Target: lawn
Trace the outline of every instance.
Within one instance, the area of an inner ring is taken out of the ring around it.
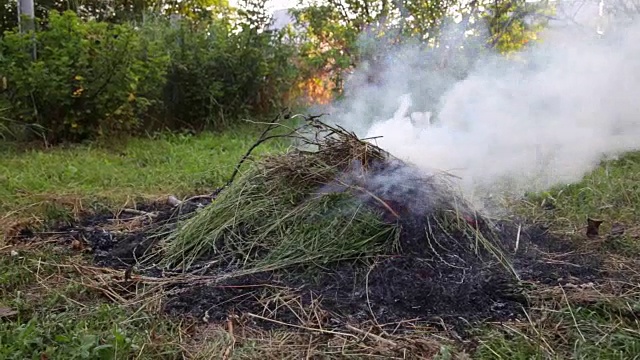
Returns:
[[[109,300],[82,276],[92,272],[90,257],[70,247],[39,243],[13,244],[4,240],[0,246],[0,359],[82,359],[275,358],[365,358],[364,353],[372,354],[372,347],[379,347],[379,354],[412,357],[408,352],[385,353],[384,348],[400,343],[402,339],[384,340],[371,334],[367,343],[339,334],[276,330],[270,331],[248,328],[234,330],[232,323],[208,324],[200,319],[177,320],[142,307],[123,308]],[[607,254],[607,267],[626,273],[626,283],[611,282],[578,289],[559,286],[540,286],[530,292],[535,304],[528,312],[530,321],[488,325],[478,329],[474,341],[456,342],[455,334],[416,333],[411,342],[413,350],[422,349],[442,359],[467,357],[513,359],[549,358],[612,359],[637,358],[640,353],[640,238],[640,154],[630,154],[618,160],[605,163],[579,183],[532,195],[525,201],[514,204],[514,211],[540,224],[545,224],[555,233],[583,244],[589,251]],[[87,145],[41,150],[23,150],[13,145],[2,145],[0,152],[0,223],[8,235],[22,223],[43,225],[105,208],[135,207],[137,203],[173,195],[180,198],[210,192],[225,182],[240,158],[255,141],[258,132],[239,129],[220,134],[164,135],[151,139],[135,139],[125,144],[107,147]],[[585,237],[587,218],[603,220],[599,236]],[[260,152],[281,151],[283,144],[260,147]],[[610,236],[612,229],[625,229],[622,234]]]
[[[181,198],[188,194],[209,192],[222,185],[228,178],[241,157],[256,140],[258,131],[241,128],[222,134],[201,134],[196,136],[168,134],[160,135],[155,138],[132,139],[126,144],[112,146],[82,145],[43,150],[21,150],[18,146],[10,144],[0,144],[0,214],[4,214],[0,219],[6,225],[8,220],[23,219],[30,216],[42,220],[73,214],[69,211],[91,210],[95,206],[127,206],[144,199],[154,199],[173,195]],[[257,148],[256,154],[270,150],[267,146]]]
[[[24,223],[40,227],[104,208],[134,207],[140,203],[162,199],[170,195],[180,198],[192,195],[209,193],[226,182],[238,162],[260,135],[255,129],[244,127],[219,134],[205,133],[194,136],[188,135],[162,134],[154,138],[132,139],[116,146],[81,145],[49,149],[25,150],[14,144],[0,144],[0,224],[5,233],[0,246],[0,359],[82,359],[139,357],[144,358],[181,358],[185,350],[179,342],[180,336],[187,328],[178,323],[167,321],[157,316],[122,309],[105,301],[80,283],[71,265],[87,263],[83,256],[59,247],[42,244],[34,246],[8,244],[7,237]],[[282,150],[283,143],[272,142],[257,148],[255,155]]]
[[[533,293],[538,305],[531,309],[529,324],[503,324],[501,331],[491,330],[481,342],[479,353],[481,357],[509,359],[553,358],[598,359],[638,359],[640,352],[640,205],[640,153],[631,153],[617,160],[604,163],[579,183],[557,188],[545,193],[530,196],[529,201],[517,205],[518,212],[538,223],[544,224],[561,237],[569,238],[582,245],[586,256],[600,254],[606,259],[603,271],[624,275],[623,280],[617,279],[594,284],[577,289],[560,286],[546,286]],[[597,236],[585,236],[588,219],[603,221]]]

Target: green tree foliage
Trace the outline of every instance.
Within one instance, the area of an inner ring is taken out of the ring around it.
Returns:
[[[159,43],[141,39],[140,34],[127,25],[112,25],[102,22],[80,20],[74,12],[68,11],[63,13],[51,12],[47,29],[36,33],[38,48],[37,60],[32,61],[29,51],[33,42],[31,34],[6,32],[0,44],[0,72],[7,83],[0,97],[1,106],[11,109],[11,116],[22,123],[33,124],[46,130],[44,134],[50,142],[63,139],[80,140],[101,134],[134,130],[148,107],[157,98],[164,79],[164,69],[169,60]]]
[[[199,128],[222,125],[229,121],[251,113],[267,112],[282,105],[286,94],[297,77],[297,70],[290,61],[295,55],[295,48],[283,40],[283,35],[256,31],[247,24],[242,24],[238,30],[227,18],[208,22],[205,27],[191,27],[189,22],[182,22],[171,34],[171,44],[167,46],[171,53],[171,63],[165,89],[165,103],[173,120]]]
[[[228,0],[155,0],[154,5],[156,10],[166,14],[178,14],[187,19],[194,21],[205,21],[219,14],[223,14],[229,17],[229,5]]]
[[[325,0],[321,2],[311,0],[303,7],[293,11],[297,23],[305,29],[306,42],[303,48],[307,67],[316,71],[329,67],[338,75],[342,69],[354,66],[364,60],[375,62],[375,55],[384,45],[392,46],[401,42],[411,41],[431,47],[443,58],[441,63],[445,65],[450,57],[463,55],[474,56],[479,51],[461,50],[462,46],[477,45],[480,37],[486,40],[482,49],[495,49],[500,52],[509,52],[517,50],[536,38],[536,34],[545,23],[548,3],[530,4],[522,0],[475,0],[468,2],[448,0]],[[367,45],[375,41],[375,49]]]
[[[380,54],[400,43],[409,41],[431,49],[433,70],[460,78],[465,76],[465,66],[482,51],[514,52],[533,40],[544,22],[548,3],[534,5],[521,0],[474,0],[467,2],[455,0],[306,0],[306,6],[292,11],[296,20],[295,29],[269,30],[270,16],[265,10],[266,0],[239,0],[239,8],[231,8],[226,0],[38,0],[36,11],[39,26],[35,35],[17,33],[16,0],[0,0],[0,89],[0,107],[5,111],[0,119],[0,132],[7,134],[17,122],[41,129],[49,141],[88,139],[108,133],[165,128],[217,129],[247,115],[267,113],[288,103],[299,91],[326,102],[334,89],[341,90],[343,71],[365,63],[373,68],[374,82]],[[35,44],[38,57],[33,62],[29,52]]]
[[[257,23],[256,14],[241,14],[230,17],[231,8],[222,16],[193,17],[183,16],[178,20],[161,13],[147,15],[141,24],[116,24],[103,21],[85,20],[71,10],[61,13],[52,11],[35,36],[7,30],[0,41],[0,78],[5,81],[0,95],[0,108],[7,109],[0,121],[0,132],[15,134],[15,124],[22,124],[30,129],[35,129],[50,142],[83,140],[113,133],[186,128],[200,130],[228,125],[246,115],[267,113],[287,103],[289,93],[299,76],[295,62],[297,51],[295,45],[287,41],[286,31],[273,32],[263,31],[265,23]],[[37,58],[33,62],[29,50],[33,48],[33,40],[37,46]]]
[[[311,76],[318,71],[335,72],[355,65],[358,56],[357,47],[357,41],[360,31],[356,25],[350,22],[350,17],[343,12],[343,6],[336,6],[333,4],[312,6],[301,10],[293,10],[292,12],[297,22],[305,28],[305,38],[301,43],[300,53],[305,62],[300,65],[306,75]]]
[[[507,53],[519,50],[530,42],[537,38],[537,33],[547,24],[547,16],[552,10],[546,2],[538,3],[528,3],[524,0],[511,0],[508,1],[489,3],[485,6],[486,12],[482,15],[482,19],[486,21],[490,37],[488,41],[488,45],[503,53]]]
[[[206,20],[217,14],[229,9],[228,0],[35,0],[36,18],[40,19],[40,26],[44,27],[50,11],[62,12],[69,10],[76,12],[81,18],[116,23],[134,22],[141,23],[146,15],[151,13],[176,14],[191,20]],[[0,31],[14,30],[18,26],[17,5],[17,0],[0,0]]]
[[[0,0],[0,33],[3,33],[4,31],[17,29],[18,25],[18,21],[17,0]],[[59,9],[58,6],[63,5],[56,0],[39,0],[35,5],[35,17],[41,19],[46,17],[50,9]],[[62,10],[66,10],[66,7]]]

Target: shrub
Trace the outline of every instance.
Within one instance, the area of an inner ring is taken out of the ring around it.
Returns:
[[[182,125],[200,129],[208,127],[219,128],[245,115],[261,114],[282,106],[298,75],[296,67],[290,60],[295,54],[295,47],[284,40],[284,34],[260,33],[246,25],[239,29],[232,26],[230,18],[212,20],[198,28],[184,21],[172,34],[171,41],[172,45],[171,62],[164,99],[171,117]]]
[[[8,107],[13,119],[24,123],[37,125],[45,129],[43,136],[51,143],[66,140],[76,141],[108,134],[136,130],[143,115],[150,106],[157,104],[169,58],[163,50],[160,42],[140,35],[140,31],[128,25],[117,25],[93,21],[83,21],[74,13],[69,11],[62,13],[50,12],[48,26],[35,34],[6,33],[0,43],[0,72],[7,82],[0,97],[0,107]],[[37,48],[37,58],[33,61],[30,52],[35,40]]]
[[[140,26],[81,20],[75,13],[68,11],[63,13],[51,12],[44,28],[35,35],[7,32],[0,41],[0,79],[6,79],[6,85],[0,95],[0,108],[7,108],[7,119],[0,118],[0,133],[17,134],[15,124],[25,124],[20,134],[30,133],[24,129],[39,129],[35,134],[44,136],[48,142],[77,141],[126,132],[189,128],[193,130],[218,129],[247,115],[260,116],[286,105],[300,73],[293,58],[298,54],[295,45],[288,40],[286,31],[262,32],[254,23],[238,21],[230,16],[195,21],[190,19],[174,22],[164,15],[149,15]],[[35,42],[38,57],[32,60],[30,52]]]

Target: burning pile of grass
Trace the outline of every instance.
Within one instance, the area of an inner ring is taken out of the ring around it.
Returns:
[[[371,259],[377,256],[410,253],[425,258],[438,259],[446,263],[483,259],[508,264],[485,219],[480,218],[456,192],[449,175],[444,173],[427,174],[400,160],[373,144],[339,127],[333,127],[310,118],[306,125],[296,131],[299,146],[282,155],[272,156],[254,163],[241,177],[226,188],[213,203],[182,223],[163,242],[161,266],[187,271],[195,265],[211,264],[224,265],[227,270],[238,270],[243,274],[297,268],[312,270],[349,261]],[[314,131],[312,136],[299,134],[309,130]]]
[[[400,338],[403,329],[419,338],[434,328],[463,330],[478,322],[517,319],[528,303],[524,285],[528,282],[552,284],[569,279],[578,283],[593,281],[597,267],[585,262],[571,246],[537,230],[480,216],[457,192],[454,179],[446,173],[426,173],[398,159],[368,141],[338,127],[333,127],[309,118],[304,125],[285,136],[298,141],[288,152],[254,161],[215,196],[198,196],[175,204],[161,203],[127,211],[132,214],[98,214],[54,230],[58,241],[85,246],[93,253],[96,266],[81,273],[91,279],[86,281],[112,299],[126,305],[159,309],[170,315],[191,317],[208,322],[238,323],[249,328],[293,327],[343,339],[361,336],[364,328],[375,329],[374,339]],[[270,135],[271,125],[241,163],[259,143],[280,135]]]

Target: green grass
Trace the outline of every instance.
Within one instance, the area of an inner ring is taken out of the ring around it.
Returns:
[[[116,209],[137,200],[154,199],[171,194],[179,197],[208,192],[224,184],[241,158],[258,137],[259,129],[241,128],[220,134],[204,133],[197,136],[166,134],[153,138],[132,139],[126,143],[107,147],[94,145],[79,145],[47,149],[21,149],[18,144],[0,143],[0,227],[5,229],[14,222],[40,220],[48,221],[73,216],[74,212],[103,206]],[[120,307],[108,301],[99,293],[80,284],[81,276],[67,265],[87,263],[86,257],[51,246],[12,246],[2,240],[0,244],[0,359],[66,359],[183,358],[184,352],[178,341],[184,329],[179,323],[163,319],[157,315]],[[282,150],[284,143],[273,142],[260,146],[253,154]],[[11,315],[4,317],[2,311],[11,311]]]
[[[0,359],[140,359],[217,358],[228,352],[234,358],[303,358],[307,353],[326,354],[326,358],[339,358],[342,351],[359,352],[361,343],[331,344],[314,342],[309,335],[293,335],[277,332],[230,333],[225,324],[193,325],[190,321],[178,322],[146,310],[123,308],[109,301],[99,292],[81,284],[82,276],[69,264],[87,264],[86,258],[76,252],[57,246],[9,246],[0,242],[0,312],[10,310],[12,315],[0,317]],[[604,164],[578,184],[562,187],[531,196],[527,202],[518,206],[519,211],[530,219],[549,225],[554,232],[585,244],[611,257],[611,266],[630,264],[626,279],[628,292],[611,294],[603,288],[580,290],[544,288],[538,290],[552,292],[553,296],[539,301],[537,309],[530,311],[531,323],[494,325],[478,330],[478,347],[470,353],[473,358],[490,359],[632,359],[640,353],[640,180],[640,154],[630,154],[619,160]],[[97,203],[115,208],[140,197],[156,198],[169,194],[180,196],[209,191],[224,183],[239,159],[256,138],[256,132],[238,130],[222,134],[203,134],[196,136],[167,135],[152,139],[135,139],[126,144],[107,148],[88,145],[42,150],[22,150],[11,144],[0,145],[0,218],[12,220],[57,218],[71,215],[79,203],[88,208]],[[587,217],[604,220],[599,238],[590,239],[583,236]],[[614,238],[606,237],[613,223],[622,223],[626,233]],[[445,356],[453,348],[443,346],[440,358],[456,358]],[[259,151],[274,151],[278,148],[266,146]],[[550,201],[555,209],[545,208]]]
[[[520,207],[524,216],[539,223],[545,223],[554,231],[565,236],[574,237],[581,237],[584,233],[588,218],[603,220],[600,230],[601,234],[607,234],[615,224],[622,225],[625,230],[624,235],[605,242],[604,246],[621,254],[632,255],[640,255],[640,205],[640,153],[631,153],[617,160],[604,163],[579,183],[553,189],[544,193],[531,196],[528,204]]]
[[[529,219],[548,225],[551,231],[577,242],[610,259],[607,266],[614,270],[621,270],[625,276],[622,281],[613,282],[617,287],[625,287],[626,291],[610,292],[598,287],[570,292],[566,289],[555,288],[556,296],[539,304],[530,314],[532,323],[524,326],[507,325],[498,330],[494,328],[485,332],[477,355],[481,358],[492,359],[640,359],[640,345],[640,153],[631,153],[618,160],[604,163],[579,183],[556,188],[544,193],[530,196],[527,203],[519,205],[518,210]],[[599,236],[595,238],[585,237],[587,218],[603,220]],[[609,236],[613,224],[620,224],[625,230],[623,235]]]
[[[180,197],[190,194],[211,191],[225,182],[242,156],[255,141],[258,135],[256,130],[239,129],[223,134],[204,133],[196,136],[178,135],[164,135],[156,139],[132,139],[125,145],[108,148],[88,145],[48,150],[18,150],[16,145],[0,145],[0,213],[36,214],[56,216],[56,211],[61,211],[60,205],[81,205],[85,203],[103,203],[107,206],[124,205],[128,200],[173,195]],[[274,143],[257,148],[256,153],[274,150]]]
[[[18,256],[0,256],[0,276],[3,286],[0,292],[0,308],[12,310],[16,314],[0,320],[0,359],[114,359],[127,358],[141,354],[143,358],[178,358],[180,350],[175,337],[181,325],[138,311],[131,311],[103,301],[97,294],[78,283],[79,277],[70,269],[60,268],[58,264],[76,263],[82,260],[55,248],[46,247],[31,251],[20,250]]]
[[[635,206],[640,200],[640,153],[631,153],[619,159],[604,163],[579,183],[557,188],[531,197],[532,202],[536,205],[552,204],[555,208],[550,216],[539,211],[541,207],[530,207],[531,215],[537,217],[541,215],[558,227],[570,227],[577,222],[585,220],[587,216],[604,218],[608,221],[637,221],[640,217],[640,208]]]
[[[534,320],[537,321],[544,316],[546,320],[536,325],[533,329],[524,327],[519,329],[515,326],[506,326],[502,331],[490,330],[483,336],[483,340],[478,352],[479,358],[504,359],[544,359],[548,358],[561,359],[637,359],[640,353],[640,330],[637,320],[630,320],[621,315],[622,306],[604,307],[604,300],[587,306],[579,306],[574,304],[570,307],[566,306],[559,309],[540,311]],[[637,297],[633,302],[624,301],[624,305],[634,306],[638,310],[640,302]]]

